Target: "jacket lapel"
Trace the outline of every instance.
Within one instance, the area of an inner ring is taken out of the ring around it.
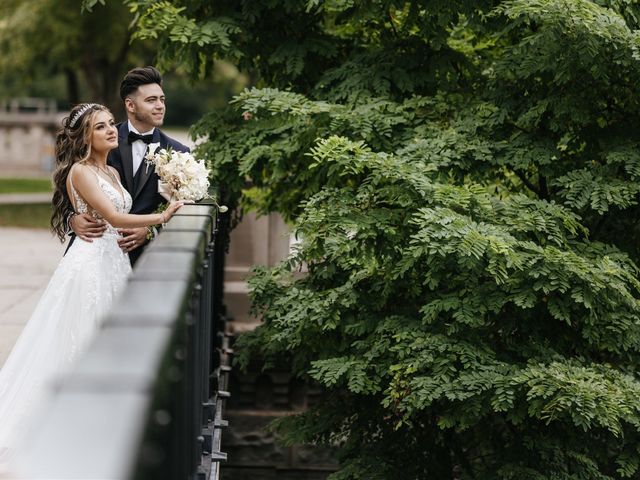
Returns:
[[[128,142],[127,138],[128,132],[128,127],[126,121],[121,127],[119,133],[119,150],[124,174],[125,186],[128,191],[135,197],[133,194],[134,185],[133,178],[133,163],[131,146]]]

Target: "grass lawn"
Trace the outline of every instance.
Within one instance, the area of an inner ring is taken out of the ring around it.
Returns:
[[[51,203],[45,203],[43,204],[0,204],[0,226],[5,226],[48,229],[51,212]]]
[[[9,193],[36,193],[49,192],[53,190],[52,188],[51,179],[47,178],[0,178],[0,194]]]

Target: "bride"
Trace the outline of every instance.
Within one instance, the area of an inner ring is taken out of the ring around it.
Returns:
[[[113,116],[105,106],[89,103],[76,106],[65,119],[56,139],[56,170],[53,176],[55,187],[51,227],[62,242],[66,238],[66,215],[71,208],[77,213],[88,213],[107,222],[107,229],[104,235],[90,243],[77,238],[60,262],[33,313],[0,372],[0,466],[5,466],[24,436],[33,413],[46,397],[48,383],[66,370],[70,364],[86,347],[99,327],[101,320],[125,285],[131,270],[129,258],[118,246],[118,228],[134,228],[164,223],[179,209],[183,202],[172,202],[162,214],[133,215],[128,214],[132,201],[128,192],[122,187],[117,170],[107,165],[107,156],[110,150],[118,147],[118,138]]]

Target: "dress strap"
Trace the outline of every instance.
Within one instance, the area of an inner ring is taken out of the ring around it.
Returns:
[[[78,211],[77,207],[77,203],[78,195],[73,184],[73,170],[75,166],[76,165],[73,165],[70,170],[68,175],[71,193],[72,193],[71,200],[72,205],[74,209],[74,211]]]
[[[68,175],[71,192],[71,202],[74,209],[77,213],[85,213],[86,208],[83,208],[83,206],[86,206],[86,202],[82,199],[73,184],[73,172],[77,165],[73,165],[70,170]]]

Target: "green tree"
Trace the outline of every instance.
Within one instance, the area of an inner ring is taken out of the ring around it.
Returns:
[[[181,60],[194,76],[206,76],[216,58],[234,58],[259,88],[244,91],[225,114],[205,117],[193,131],[210,138],[198,151],[210,161],[215,181],[228,189],[229,199],[263,212],[278,211],[292,222],[302,242],[278,268],[258,270],[252,280],[253,306],[265,324],[241,338],[241,364],[257,351],[268,363],[287,359],[296,373],[327,388],[326,401],[308,412],[281,420],[277,426],[289,441],[329,442],[340,446],[342,469],[333,478],[596,479],[640,478],[640,428],[638,360],[640,333],[637,224],[640,165],[638,102],[640,5],[616,0],[405,1],[364,0],[236,2],[130,0],[128,4],[137,15],[137,37],[158,39],[164,62]]]
[[[94,15],[82,13],[79,2],[72,0],[40,0],[36,1],[4,0],[0,3],[0,50],[4,53],[0,57],[0,73],[8,93],[22,92],[25,84],[42,82],[42,78],[60,76],[64,77],[64,96],[71,105],[89,99],[106,104],[115,112],[121,109],[118,92],[119,82],[126,71],[146,56],[145,47],[141,42],[131,43],[130,25],[134,16],[122,2],[114,2],[96,7]],[[56,84],[52,82],[48,88],[54,89]]]

